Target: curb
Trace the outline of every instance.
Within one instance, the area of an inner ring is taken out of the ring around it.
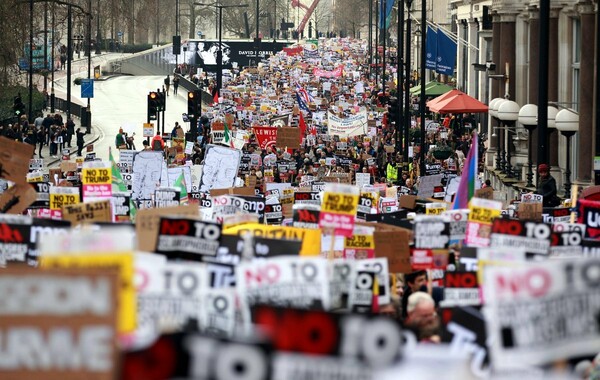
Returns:
[[[91,145],[98,141],[103,136],[97,136],[92,140],[84,144],[84,148],[85,148],[89,145]],[[61,159],[55,159],[55,160],[48,162],[46,166],[49,167],[50,167],[62,161]],[[74,152],[69,154],[69,157],[71,157],[71,155],[76,154],[76,152]]]

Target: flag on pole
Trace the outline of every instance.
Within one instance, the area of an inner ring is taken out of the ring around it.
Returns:
[[[389,28],[391,19],[392,10],[395,4],[395,0],[381,0],[379,6],[379,29],[385,29]]]
[[[301,131],[301,138],[305,136],[306,132],[306,128],[307,128],[302,111],[300,111],[299,114],[299,127]]]
[[[437,66],[438,48],[438,40],[437,33],[432,27],[428,25],[426,33],[426,68],[432,70],[436,70]]]
[[[304,89],[301,85],[297,83],[296,86],[296,91],[307,105],[309,103],[314,103],[315,101],[314,97]]]
[[[478,136],[476,131],[473,135],[470,149],[465,161],[458,189],[456,193],[453,205],[453,209],[466,209],[470,200],[474,195],[475,191],[475,187],[478,171]]]
[[[232,148],[234,147],[233,140],[231,134],[231,132],[228,127],[227,123],[224,123],[224,137],[223,141],[225,145],[227,145]]]
[[[174,184],[175,187],[180,189],[180,205],[184,205],[188,204],[188,196],[187,189],[185,181],[185,177],[183,171],[182,171],[177,179]]]
[[[111,163],[112,188],[112,192],[128,192],[127,186],[124,181],[122,177],[121,173],[115,162],[111,149],[109,147],[109,159]],[[130,198],[130,205],[129,203],[130,211],[130,217],[132,221],[135,221],[136,209],[134,201]]]
[[[450,37],[440,30],[437,34],[437,51],[436,66],[435,70],[440,74],[450,75],[450,76],[454,75],[455,65],[456,65],[457,43],[450,38]]]

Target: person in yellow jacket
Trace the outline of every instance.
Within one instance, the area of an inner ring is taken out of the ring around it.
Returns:
[[[386,168],[386,176],[387,182],[394,183],[396,183],[398,179],[398,168],[390,162],[388,162]]]

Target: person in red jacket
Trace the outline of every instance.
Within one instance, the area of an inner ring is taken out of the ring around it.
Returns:
[[[152,150],[157,151],[164,151],[165,145],[165,143],[162,137],[158,132],[153,138],[150,145]]]

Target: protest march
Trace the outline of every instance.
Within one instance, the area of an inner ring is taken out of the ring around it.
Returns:
[[[108,161],[97,160],[93,145],[76,161],[65,156],[58,167],[44,170],[30,145],[0,137],[0,359],[0,379],[228,379],[496,379],[600,379],[600,189],[588,188],[557,207],[546,207],[542,195],[525,193],[513,200],[504,199],[488,186],[479,165],[480,143],[476,130],[456,125],[454,130],[436,122],[422,137],[413,118],[408,142],[390,124],[387,104],[396,93],[380,90],[368,73],[365,41],[343,38],[313,40],[306,52],[301,42],[239,72],[218,91],[198,122],[198,137],[173,133],[163,150],[111,150]],[[432,146],[456,146],[450,158],[436,159]],[[419,149],[426,149],[426,165],[419,163]]]

